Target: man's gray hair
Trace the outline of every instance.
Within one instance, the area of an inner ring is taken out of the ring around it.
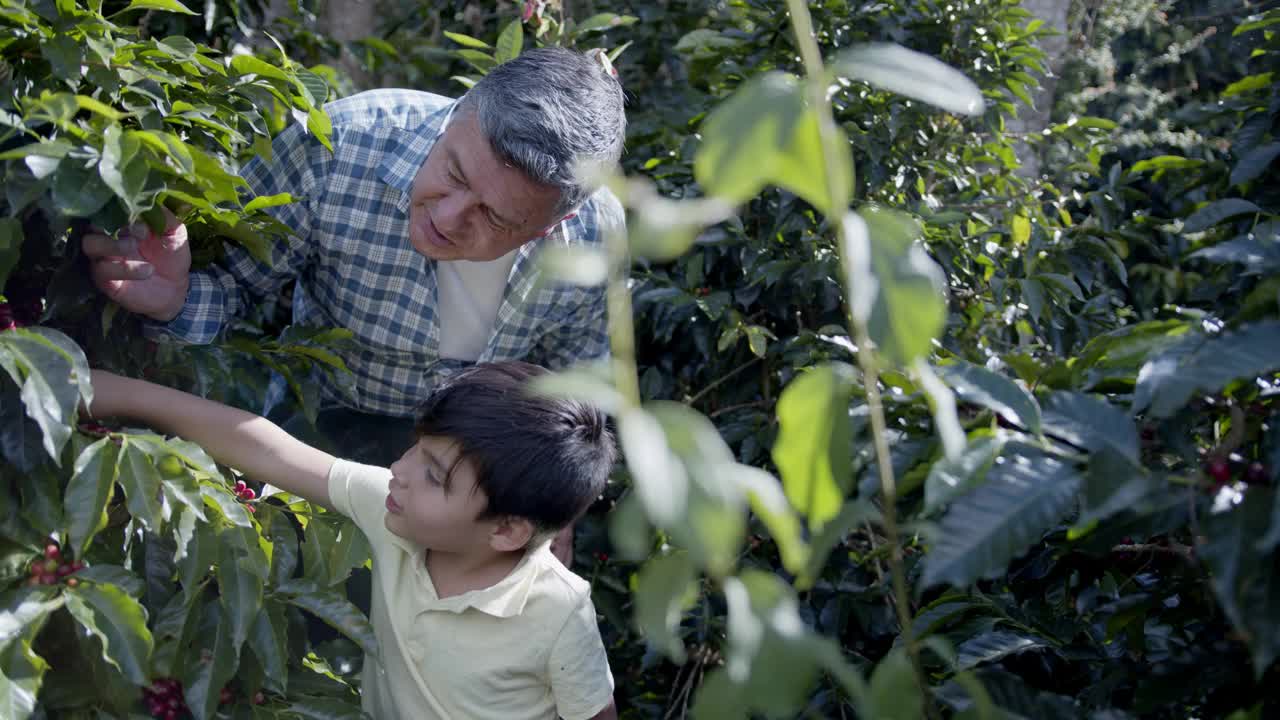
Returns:
[[[612,168],[620,159],[625,133],[624,96],[620,85],[594,57],[563,48],[547,47],[530,50],[490,71],[459,100],[458,112],[475,112],[481,131],[498,157],[526,174],[533,181],[560,189],[561,199],[556,213],[573,212],[597,189],[576,172],[580,163]]]

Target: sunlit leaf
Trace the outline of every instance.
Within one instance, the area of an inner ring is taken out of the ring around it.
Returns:
[[[117,477],[118,470],[119,450],[111,438],[102,438],[83,450],[76,459],[72,477],[67,487],[65,498],[65,515],[68,521],[69,543],[75,557],[81,556],[91,539],[107,522],[107,509]]]
[[[892,43],[867,43],[843,50],[831,64],[832,74],[864,81],[874,86],[935,105],[951,112],[976,116],[983,111],[984,103],[981,90],[961,72],[934,58]]]
[[[843,364],[828,364],[800,374],[785,388],[777,404],[779,430],[772,457],[779,469],[787,498],[804,517],[815,532],[839,512],[852,481],[849,405],[853,388],[853,368]]]
[[[153,645],[152,636],[146,625],[146,611],[137,601],[113,585],[86,583],[67,591],[67,606],[71,613],[85,629],[97,635],[102,644],[104,659],[121,670],[128,679],[138,685],[149,683],[149,660]]]
[[[852,164],[844,131],[836,130],[836,146],[842,150],[832,157],[824,155],[819,137],[817,115],[806,103],[804,86],[795,76],[775,71],[762,74],[748,81],[727,100],[717,106],[702,124],[703,142],[694,160],[695,179],[709,192],[733,203],[740,203],[756,195],[768,184],[778,185],[802,197],[825,214],[842,213],[852,191]],[[833,193],[823,168],[833,162],[837,186]],[[739,152],[746,147],[753,148],[751,153]],[[836,206],[831,205],[833,195],[838,199]]]
[[[1036,451],[1029,450],[1003,457],[988,471],[986,482],[955,500],[940,522],[925,562],[921,585],[927,587],[943,582],[963,587],[981,578],[994,576],[1004,571],[1008,563],[1036,542],[1070,510],[1080,485],[1080,477],[1071,466]]]
[[[661,526],[671,526],[684,518],[688,502],[689,480],[683,466],[670,449],[661,424],[649,413],[643,409],[631,408],[623,411],[618,418],[618,435],[627,465],[634,479],[634,488],[651,520]]]
[[[903,214],[869,206],[855,215],[846,215],[845,236],[846,285],[855,316],[865,317],[872,340],[883,355],[896,366],[905,367],[918,357],[927,357],[931,351],[933,339],[941,332],[946,316],[945,292],[946,282],[941,270],[917,241],[921,232],[918,223]]]
[[[971,363],[957,360],[949,364],[940,366],[939,370],[944,380],[951,384],[961,399],[988,407],[1010,422],[1018,424],[1039,435],[1042,430],[1041,410],[1034,397],[1008,377]]]
[[[674,552],[650,558],[641,569],[637,578],[637,591],[635,597],[636,622],[648,641],[665,654],[675,663],[684,663],[686,655],[684,644],[676,631],[684,613],[696,598],[695,569],[687,553]]]

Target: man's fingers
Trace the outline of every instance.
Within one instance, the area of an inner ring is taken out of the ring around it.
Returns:
[[[149,262],[117,259],[108,259],[95,262],[93,268],[94,278],[100,283],[111,281],[134,280],[144,280],[151,277],[154,273],[154,268]]]
[[[138,257],[138,245],[137,240],[130,236],[124,235],[118,238],[113,238],[106,235],[96,234],[87,234],[83,236],[82,247],[85,254],[92,258],[125,257]]]

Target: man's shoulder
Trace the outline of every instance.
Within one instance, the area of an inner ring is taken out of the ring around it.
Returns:
[[[571,234],[575,236],[569,239],[571,243],[590,245],[602,245],[606,233],[612,228],[622,228],[625,222],[625,210],[616,195],[607,187],[601,187],[587,199],[579,209],[571,223]]]
[[[434,113],[449,106],[454,100],[450,98],[423,91],[404,89],[375,89],[354,94],[326,104],[324,108],[336,129],[370,129],[384,127],[411,129],[418,127]]]

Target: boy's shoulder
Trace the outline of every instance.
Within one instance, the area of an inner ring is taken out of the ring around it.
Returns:
[[[526,611],[550,620],[558,616],[562,621],[585,603],[590,603],[591,593],[591,584],[564,566],[545,546],[536,551],[537,574],[526,603]]]

